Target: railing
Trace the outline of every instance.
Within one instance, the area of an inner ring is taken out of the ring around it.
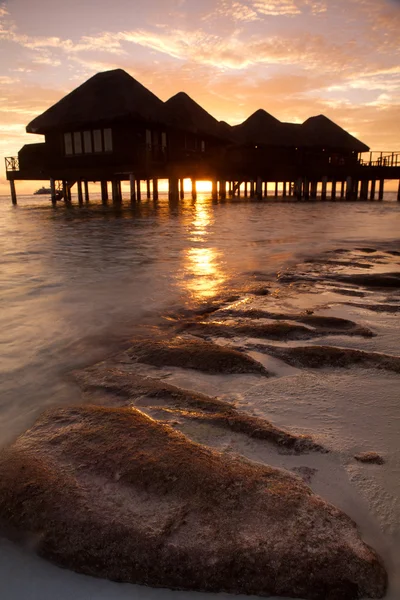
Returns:
[[[400,167],[400,152],[385,152],[373,151],[368,153],[363,153],[364,155],[360,155],[359,163],[363,166],[372,166],[395,167]]]
[[[5,158],[6,172],[15,171],[19,171],[19,161],[18,157],[7,157]]]

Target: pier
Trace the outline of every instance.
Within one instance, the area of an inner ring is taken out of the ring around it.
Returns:
[[[89,182],[100,182],[102,202],[120,203],[122,199],[121,182],[128,182],[131,203],[141,202],[143,198],[157,200],[159,196],[159,180],[168,180],[169,201],[176,202],[184,198],[183,179],[192,180],[191,197],[196,199],[196,180],[212,181],[212,200],[240,197],[264,199],[270,196],[299,201],[383,200],[385,180],[399,181],[397,198],[400,202],[400,152],[371,152],[369,147],[323,115],[309,118],[303,124],[283,123],[262,109],[258,110],[243,123],[233,127],[216,119],[186,94],[182,92],[163,102],[123,70],[118,69],[95,75],[27,125],[27,133],[44,135],[44,143],[26,144],[15,157],[6,157],[6,175],[10,185],[12,203],[17,204],[16,181],[27,180],[49,182],[52,204],[60,200],[70,204],[72,190],[76,190],[79,204],[89,203]]]

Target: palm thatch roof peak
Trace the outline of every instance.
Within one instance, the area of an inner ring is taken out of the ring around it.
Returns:
[[[151,122],[164,123],[168,121],[167,112],[163,102],[149,90],[122,69],[116,69],[96,74],[70,93],[27,125],[27,133],[44,133],[56,129],[64,129],[72,127],[90,126],[90,124],[105,122],[110,122],[124,118],[139,119]]]
[[[272,137],[275,138],[278,130],[282,123],[272,115],[268,113],[263,109],[259,109],[251,115],[242,123],[233,127],[234,134],[237,140],[241,143],[249,144],[266,143],[270,143]]]
[[[181,128],[196,134],[201,134],[218,138],[225,138],[225,132],[218,120],[209,113],[186,93],[181,91],[168,99],[165,103],[171,117],[175,122],[177,126]]]
[[[349,133],[330,119],[324,115],[320,114],[309,118],[302,124],[302,128],[304,145],[351,150],[355,152],[364,152],[369,151],[369,147]]]

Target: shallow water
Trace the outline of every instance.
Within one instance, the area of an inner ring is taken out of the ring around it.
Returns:
[[[12,207],[8,199],[0,198],[0,249],[2,260],[0,275],[0,445],[6,444],[27,428],[45,407],[78,399],[80,390],[65,376],[71,369],[92,363],[112,351],[142,326],[160,323],[162,315],[183,306],[194,307],[255,280],[254,273],[272,274],[306,257],[318,256],[325,250],[358,246],[389,246],[399,239],[400,206],[389,193],[385,202],[335,203],[308,203],[231,201],[214,203],[205,196],[173,206],[162,196],[157,206],[148,201],[133,209],[127,202],[120,207],[103,207],[96,199],[89,206],[51,207],[47,200],[28,197],[20,199],[18,207]],[[3,541],[0,546],[0,593],[3,598],[66,598],[72,596],[86,600],[90,598],[165,597],[188,595],[106,583],[61,571]],[[354,438],[349,442],[349,428],[335,412],[341,387],[347,385],[344,377],[337,382],[326,380],[323,389],[305,385],[303,394],[322,392],[329,407],[329,418],[319,418],[308,409],[298,425],[315,430],[324,425],[340,424],[335,429],[337,448],[352,447]],[[284,393],[279,387],[285,379],[276,379],[268,406],[255,403],[254,409],[279,423],[290,425],[301,413],[297,397],[283,407],[279,400]],[[368,342],[373,349],[395,353],[397,337],[393,333],[394,314],[389,318],[367,313],[367,324],[382,323],[382,332],[387,331],[386,343],[381,336]],[[393,375],[388,378],[387,410],[381,420],[398,418],[392,399],[397,385]],[[379,418],[379,413],[364,424],[362,435],[366,438]],[[362,418],[363,404],[360,415],[352,415],[355,424]],[[26,574],[25,581],[20,578],[22,568]],[[390,499],[396,490],[389,487]],[[352,347],[353,341],[346,340],[346,345]]]

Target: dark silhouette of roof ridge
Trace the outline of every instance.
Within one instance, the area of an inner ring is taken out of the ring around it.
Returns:
[[[96,74],[65,96],[58,102],[28,124],[26,132],[35,133],[44,133],[52,129],[84,125],[104,121],[112,121],[124,118],[141,119],[151,122],[168,122],[167,112],[163,102],[153,93],[121,68]]]
[[[185,92],[180,91],[165,102],[165,105],[170,113],[172,119],[176,122],[176,126],[181,127],[194,133],[203,134],[219,138],[226,138],[226,130],[216,118],[207,111],[198,103]]]

